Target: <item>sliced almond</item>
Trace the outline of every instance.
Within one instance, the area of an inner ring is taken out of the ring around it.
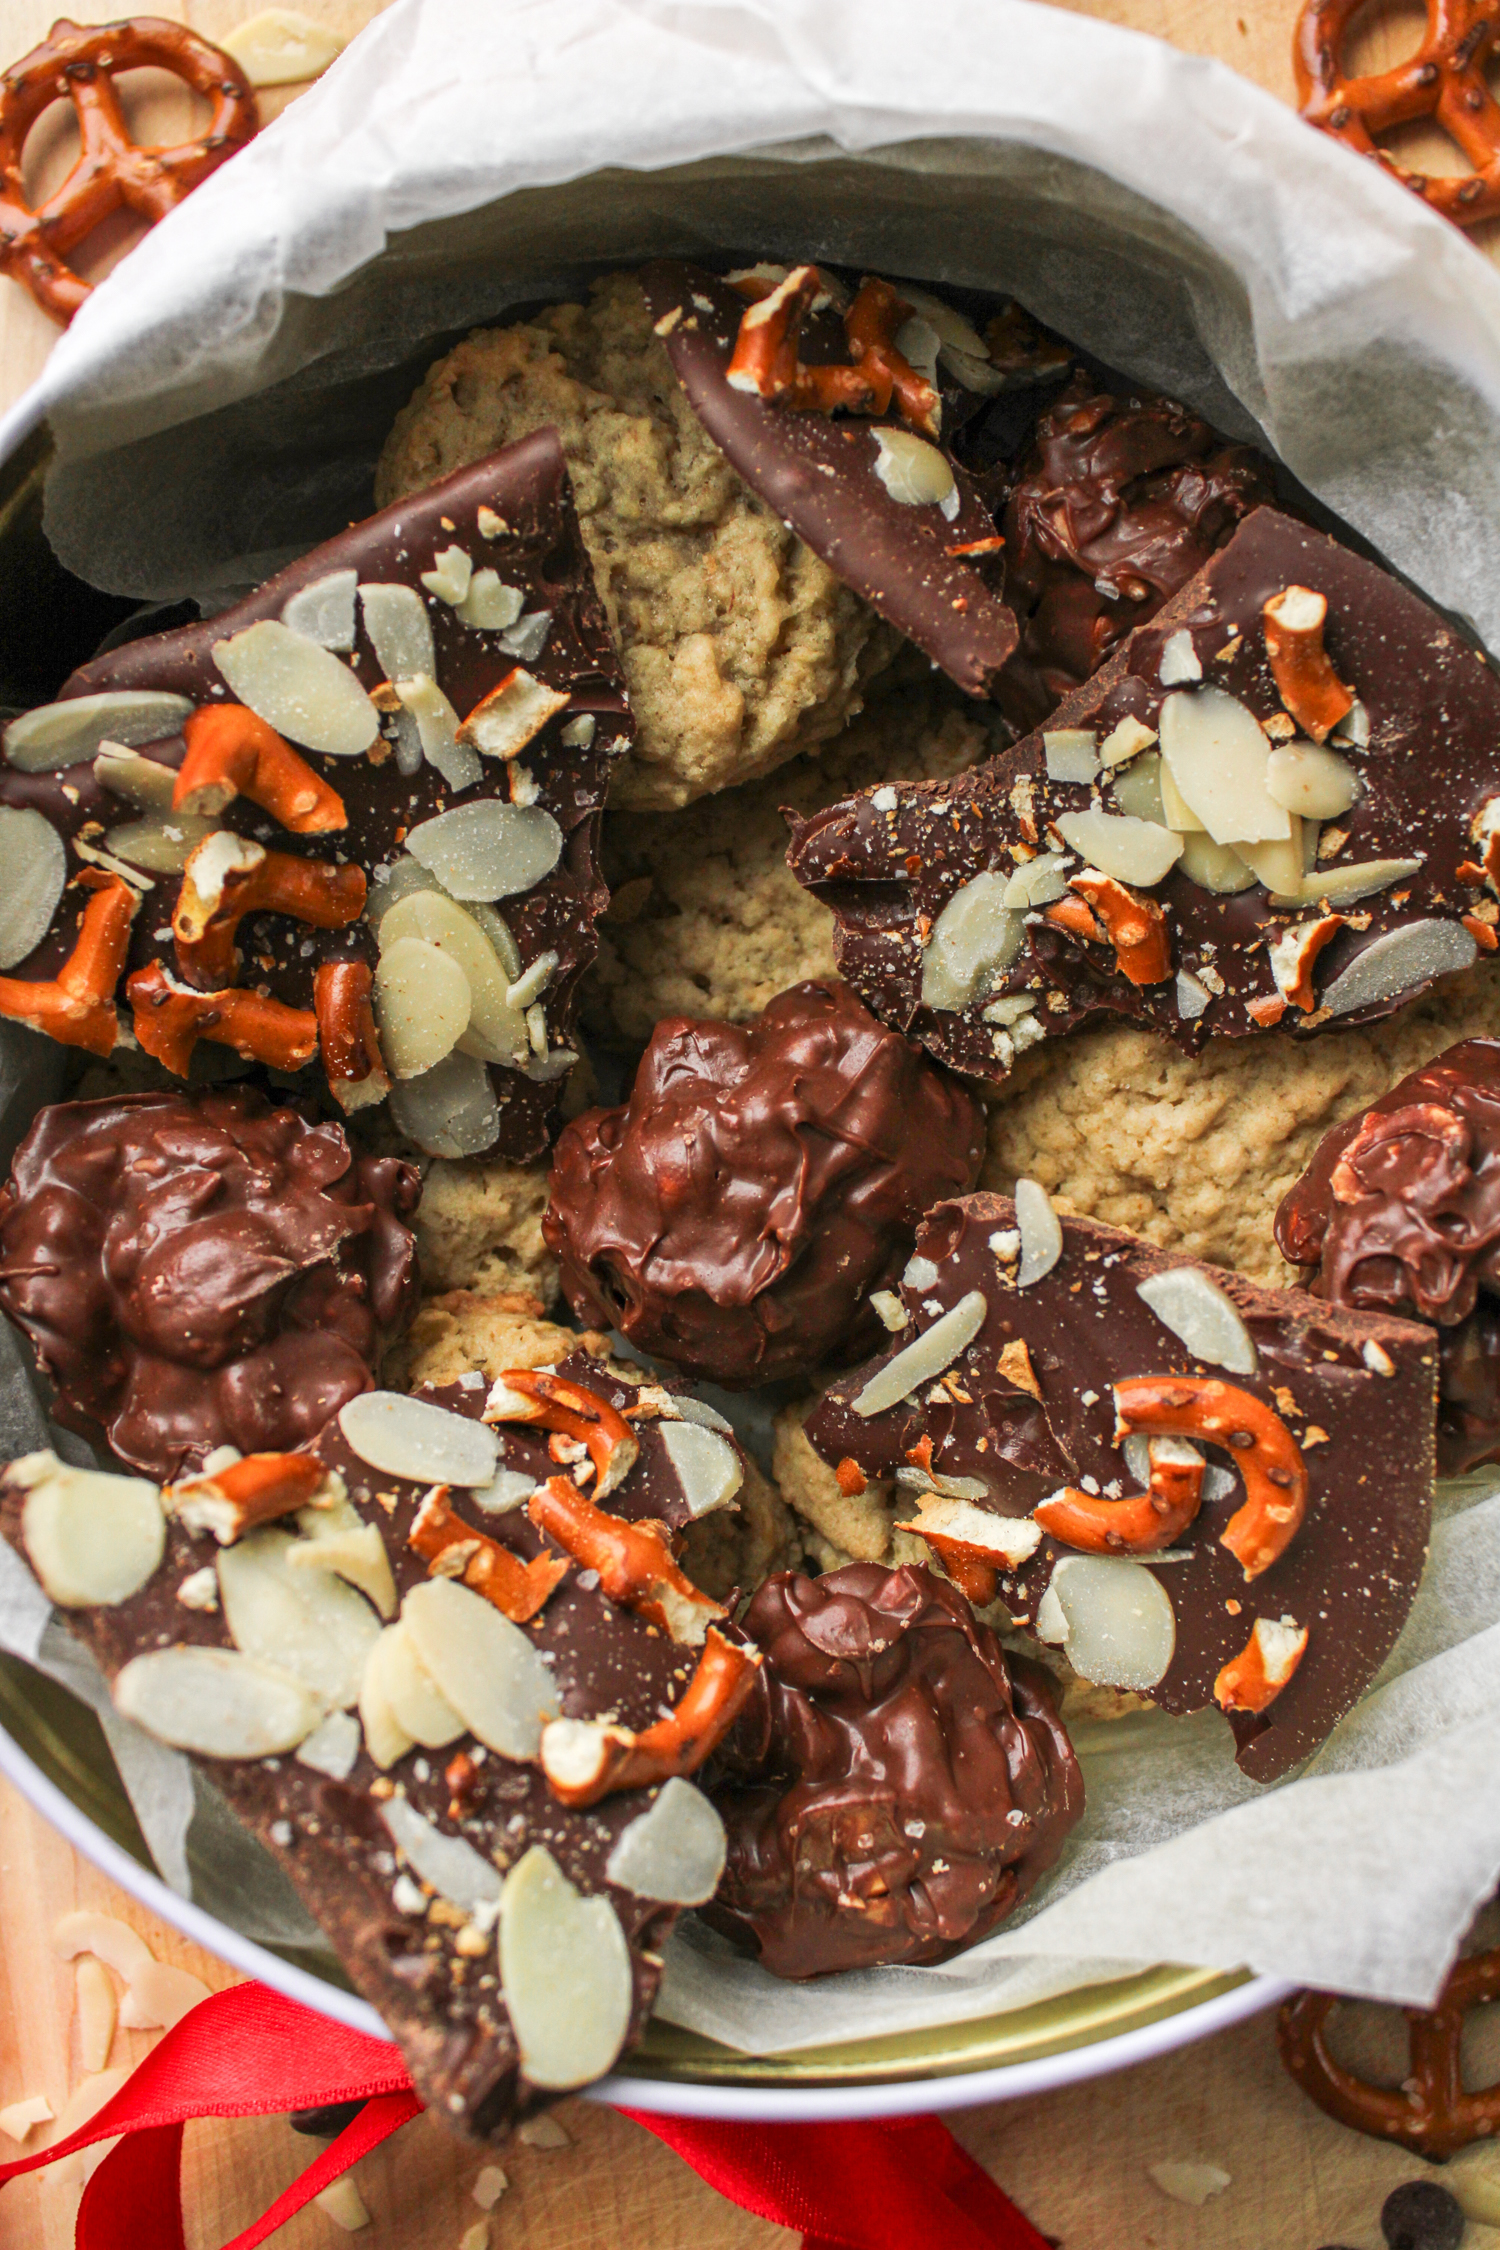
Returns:
[[[980,1290],[969,1292],[874,1375],[850,1402],[853,1412],[867,1418],[883,1412],[905,1399],[917,1387],[936,1378],[974,1342],[988,1315],[988,1302]]]
[[[400,1796],[381,1805],[382,1818],[399,1851],[416,1876],[453,1905],[472,1915],[497,1904],[501,1895],[501,1879],[493,1863],[482,1857],[463,1837],[447,1833]]]
[[[530,1638],[489,1602],[453,1580],[434,1579],[411,1589],[400,1613],[420,1659],[438,1687],[480,1741],[503,1756],[531,1762],[538,1754],[543,1723],[559,1714],[558,1690],[548,1667]]]
[[[1231,2184],[1232,2176],[1221,2167],[1208,2163],[1187,2160],[1158,2162],[1147,2167],[1149,2175],[1161,2191],[1174,2201],[1200,2208]]]
[[[219,44],[233,57],[255,88],[307,82],[321,75],[342,50],[344,42],[334,31],[293,9],[272,6],[226,32]]]
[[[1175,1616],[1169,1594],[1151,1570],[1132,1560],[1090,1556],[1066,1556],[1057,1562],[1034,1624],[1039,1638],[1064,1648],[1073,1670],[1089,1683],[1143,1692],[1157,1685],[1170,1667],[1175,1649]]]
[[[83,2071],[93,2074],[106,2068],[116,2028],[118,2012],[114,1989],[103,1963],[90,1954],[78,1959],[75,1971],[75,2019],[78,2029],[79,2060]]]
[[[456,606],[458,616],[467,625],[475,630],[503,631],[517,624],[524,607],[524,595],[521,589],[502,582],[494,568],[484,567],[474,572],[466,595]]]
[[[51,1926],[52,1949],[61,1960],[72,1960],[85,1953],[94,1955],[118,1973],[128,1984],[153,1963],[155,1958],[145,1940],[120,1918],[85,1909],[66,1913]]]
[[[158,1488],[148,1481],[74,1468],[49,1451],[23,1457],[12,1463],[5,1475],[11,1486],[25,1492],[21,1528],[28,1559],[50,1600],[64,1608],[117,1604],[130,1598],[148,1582],[163,1558],[166,1528]]]
[[[1021,864],[1009,878],[1002,895],[1005,908],[1010,911],[1024,913],[1037,909],[1066,895],[1068,886],[1065,870],[1071,863],[1070,854],[1049,851]],[[1015,996],[1018,1001],[1029,1005],[1031,996]]]
[[[1196,1266],[1183,1266],[1163,1270],[1137,1285],[1137,1295],[1197,1360],[1243,1374],[1254,1374],[1259,1366],[1255,1343],[1239,1312],[1227,1295]]]
[[[487,756],[506,761],[513,760],[570,701],[569,693],[551,689],[518,665],[468,714],[459,731],[459,739]]]
[[[333,653],[276,620],[262,620],[213,645],[213,660],[236,698],[294,744],[328,755],[349,756],[363,754],[379,739],[378,712],[350,668]]]
[[[415,827],[406,839],[409,852],[436,875],[445,890],[456,900],[492,901],[530,891],[556,868],[562,854],[563,834],[552,816],[541,806],[520,807],[491,799],[455,808]]]
[[[1005,900],[1012,877],[994,870],[977,876],[953,895],[934,924],[923,960],[921,999],[925,1007],[956,1012],[987,995],[1019,957],[1024,941],[1024,915],[1008,908]]]
[[[388,1552],[378,1527],[374,1523],[364,1522],[348,1527],[320,1529],[294,1543],[287,1552],[287,1567],[331,1571],[365,1596],[383,1620],[393,1617],[397,1606],[397,1592]],[[298,1522],[316,1518],[318,1510],[303,1510]]]
[[[1207,835],[1203,823],[1186,803],[1177,787],[1170,768],[1164,758],[1158,757],[1158,779],[1165,824],[1184,837],[1196,834]]]
[[[413,587],[395,583],[360,584],[359,597],[365,631],[388,681],[436,677],[436,659],[431,620],[427,605]]]
[[[472,560],[466,550],[454,544],[435,553],[433,569],[420,573],[421,583],[428,592],[448,605],[456,607],[467,596],[473,573]]]
[[[1160,739],[1164,762],[1182,799],[1216,843],[1237,845],[1288,838],[1291,819],[1285,807],[1274,802],[1265,785],[1272,744],[1248,708],[1220,689],[1206,688],[1196,693],[1167,696],[1160,713]]]
[[[360,2232],[370,2224],[370,2213],[365,2205],[356,2180],[347,2173],[313,2196],[314,2203],[338,2228],[347,2233]]]
[[[676,1474],[684,1502],[695,1520],[713,1511],[732,1505],[743,1484],[743,1466],[734,1446],[710,1428],[699,1427],[690,1422],[662,1421],[659,1425],[661,1441]]]
[[[452,1159],[483,1154],[493,1146],[499,1131],[499,1108],[488,1068],[476,1058],[455,1052],[419,1077],[395,1085],[390,1096],[390,1111],[400,1132],[430,1155]]]
[[[1118,766],[1137,757],[1157,741],[1157,731],[1133,716],[1127,715],[1118,722],[1099,746],[1100,764],[1107,768]]]
[[[1309,742],[1295,741],[1272,749],[1267,765],[1266,788],[1273,799],[1295,814],[1320,821],[1336,818],[1350,809],[1360,796],[1360,779],[1354,768],[1334,751]]]
[[[502,1897],[499,1950],[501,1985],[525,2076],[537,2086],[560,2090],[582,2086],[606,2073],[622,2049],[631,2021],[633,1985],[628,1947],[613,1907],[606,1897],[583,1898],[543,1845],[533,1845],[507,1876]]]
[[[460,741],[458,717],[449,699],[429,675],[399,678],[394,684],[397,700],[416,726],[424,757],[456,793],[469,787],[480,778],[481,764],[473,749]]]
[[[1017,1223],[1021,1240],[1021,1254],[1016,1286],[1024,1288],[1045,1277],[1057,1263],[1063,1253],[1063,1235],[1060,1221],[1050,1198],[1040,1183],[1025,1178],[1017,1180],[1014,1198]]]
[[[169,1963],[153,1960],[130,1980],[119,2010],[120,2026],[127,2029],[170,2029],[210,1994],[204,1980]]]
[[[27,2097],[0,2109],[0,2133],[18,2143],[23,2143],[37,2124],[53,2121],[55,2114],[45,2096]]]
[[[1043,732],[1042,736],[1046,770],[1049,779],[1056,782],[1089,784],[1099,770],[1100,760],[1096,735],[1090,730],[1066,729]]]
[[[528,663],[534,661],[542,654],[551,630],[553,611],[539,610],[525,614],[513,625],[499,635],[499,646],[504,652]]]
[[[463,1720],[439,1690],[418,1656],[410,1636],[399,1621],[382,1632],[369,1657],[361,1695],[364,1700],[373,1673],[377,1700],[381,1700],[396,1724],[413,1742],[432,1749],[444,1748],[466,1732]]]
[[[340,1432],[359,1457],[379,1472],[423,1483],[478,1487],[490,1483],[499,1459],[499,1440],[487,1425],[426,1401],[393,1392],[370,1391],[346,1403],[339,1413]]]
[[[361,1722],[351,1713],[335,1710],[307,1736],[296,1751],[297,1761],[334,1780],[346,1780],[357,1762],[362,1745]]]
[[[358,575],[352,568],[326,574],[295,592],[282,607],[281,620],[289,629],[333,652],[352,653],[356,640],[355,601]]]
[[[1256,874],[1233,847],[1216,844],[1205,832],[1184,836],[1183,851],[1178,864],[1181,873],[1200,887],[1216,895],[1234,895],[1255,886]]]
[[[116,741],[105,740],[93,760],[95,779],[113,795],[140,811],[164,815],[170,813],[177,779],[176,770]]]
[[[289,1673],[232,1649],[177,1645],[133,1658],[116,1677],[111,1691],[117,1711],[169,1746],[204,1756],[235,1759],[260,1758],[293,1750],[321,1721],[327,1708],[322,1699]]]
[[[1149,888],[1160,882],[1181,856],[1184,841],[1177,833],[1148,821],[1091,808],[1061,815],[1055,824],[1064,841],[1098,871],[1119,881]]]
[[[1205,1013],[1211,997],[1207,987],[1190,971],[1178,970],[1176,978],[1176,997],[1179,1016],[1185,1021],[1196,1020]]]
[[[7,762],[19,772],[56,771],[95,756],[106,740],[131,747],[176,735],[195,707],[189,698],[156,690],[115,690],[40,706],[7,723],[0,738]]]
[[[1297,894],[1300,890],[1305,865],[1304,826],[1300,816],[1288,814],[1293,830],[1289,838],[1258,842],[1241,842],[1236,849],[1259,883],[1274,896]]]
[[[160,818],[150,817],[109,830],[104,840],[110,854],[130,867],[153,875],[181,873],[198,846],[214,833],[216,822],[212,816],[175,813]]]
[[[462,967],[451,953],[418,938],[404,937],[382,948],[375,979],[375,1009],[384,1059],[397,1080],[417,1078],[448,1056],[468,1028],[472,1005],[470,988]]]
[[[47,934],[67,881],[66,852],[62,839],[50,822],[36,809],[0,806],[0,970],[8,971],[25,959]]]
[[[1460,923],[1425,918],[1385,932],[1368,944],[1329,985],[1322,997],[1322,1011],[1335,1016],[1391,1000],[1437,977],[1472,967],[1478,952],[1476,941]]]
[[[394,1765],[415,1746],[415,1738],[401,1726],[390,1706],[385,1690],[381,1652],[384,1641],[384,1634],[367,1662],[361,1682],[358,1709],[364,1744],[373,1762],[383,1771]]]
[[[881,426],[872,431],[877,450],[873,471],[891,498],[902,505],[938,505],[950,519],[958,513],[958,494],[952,467],[942,451],[910,430]]]
[[[919,1512],[909,1528],[915,1532],[963,1544],[993,1559],[997,1565],[1010,1569],[1018,1568],[1034,1554],[1042,1539],[1042,1528],[1029,1517],[1006,1517],[969,1501],[934,1492],[924,1494],[919,1504]]]
[[[295,1540],[287,1531],[275,1526],[255,1531],[220,1551],[216,1559],[222,1614],[233,1641],[243,1653],[285,1671],[319,1696],[323,1707],[347,1708],[355,1704],[366,1659],[381,1630],[370,1605],[347,1583],[328,1572],[293,1568],[288,1559]]]
[[[707,1798],[688,1781],[676,1776],[668,1780],[651,1807],[620,1834],[604,1870],[609,1881],[644,1898],[686,1906],[701,1905],[711,1898],[721,1877],[726,1855],[726,1839],[722,1819]]]
[[[511,1064],[524,1060],[529,1050],[524,1010],[531,993],[524,998],[512,984],[488,940],[473,917],[441,891],[417,889],[388,910],[381,923],[381,950],[410,935],[450,955],[463,973],[469,993],[469,1020],[457,1043],[483,1061]]]
[[[1383,890],[1420,873],[1424,862],[1418,858],[1380,860],[1336,866],[1320,866],[1304,872],[1293,890],[1272,892],[1273,905],[1303,906],[1326,902],[1331,906],[1342,906]]]

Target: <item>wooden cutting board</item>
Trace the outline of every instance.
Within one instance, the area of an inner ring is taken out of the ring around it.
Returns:
[[[1327,2122],[1281,2075],[1269,2019],[1261,2018],[1162,2062],[1039,2098],[956,2114],[953,2127],[1043,2230],[1072,2250],[1380,2250],[1378,2207],[1390,2188],[1424,2168]],[[511,2184],[492,2218],[493,2250],[775,2250],[795,2238],[732,2208],[637,2126],[593,2105],[574,2101],[559,2111],[570,2142],[555,2151],[515,2145],[501,2159]],[[216,1988],[234,1975],[151,1919],[72,1851],[13,1791],[0,1782],[0,2106],[42,2092],[59,2112],[80,2075],[72,1968],[54,1957],[49,1936],[58,1916],[81,1904],[117,1914],[139,1930],[160,1957],[193,1970]],[[480,2160],[423,2117],[358,2168],[371,2226],[354,2239],[376,2250],[455,2250],[480,2215],[470,2195]],[[278,2120],[205,2123],[189,2128],[184,2173],[191,2250],[211,2250],[263,2209],[308,2160],[313,2148]],[[1289,101],[1295,0],[1060,0],[1075,11],[1123,23],[1228,63]],[[68,2250],[77,2190],[42,2178],[15,2183],[0,2198],[0,2245],[23,2250]],[[41,368],[56,332],[18,288],[0,281],[0,408],[16,398]],[[1149,2177],[1151,2164],[1204,2159],[1231,2174],[1230,2185],[1201,2211],[1168,2199]],[[1379,67],[1415,45],[1423,8],[1375,1],[1375,25],[1354,51],[1359,67]],[[0,62],[21,56],[47,32],[54,12],[47,0],[0,0]],[[255,0],[159,0],[212,38],[259,11]],[[134,121],[143,138],[169,138],[184,130],[183,106],[171,89],[147,88]],[[344,2238],[328,2215],[312,2208],[276,2237],[283,2250],[329,2250]],[[300,0],[303,11],[350,35],[379,13],[378,0]],[[156,2035],[118,2032],[110,2064],[128,2067],[141,2059]],[[1406,160],[1444,169],[1435,145],[1417,129],[1402,150]],[[1471,2225],[1463,2250],[1498,2250],[1500,2231]],[[70,154],[61,137],[41,157],[42,179],[54,178]],[[277,111],[294,93],[278,93],[265,106]]]

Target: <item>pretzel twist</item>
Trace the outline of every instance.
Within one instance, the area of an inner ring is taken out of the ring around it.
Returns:
[[[1431,2160],[1442,2161],[1474,2141],[1500,2132],[1500,2083],[1469,2092],[1463,2085],[1461,2048],[1464,2017],[1469,2008],[1500,1998],[1500,1952],[1499,1948],[1457,1961],[1433,2010],[1406,2009],[1410,2070],[1397,2089],[1371,2084],[1335,2061],[1324,2034],[1328,2018],[1340,1996],[1309,1989],[1283,2004],[1278,2021],[1278,2042],[1283,2065],[1302,2090],[1327,2114],[1356,2131],[1399,2144]]]
[[[1465,228],[1500,214],[1500,107],[1490,92],[1484,68],[1500,41],[1500,18],[1488,0],[1427,0],[1427,34],[1413,55],[1386,71],[1347,78],[1339,60],[1344,36],[1367,0],[1308,0],[1296,28],[1294,60],[1299,106],[1305,119],[1361,154],[1376,159],[1441,214]],[[1402,166],[1376,144],[1377,134],[1431,116],[1474,167],[1469,175],[1432,178]]]
[[[92,291],[65,259],[101,222],[123,206],[153,224],[256,133],[260,119],[249,81],[228,55],[178,22],[142,16],[110,24],[81,27],[65,17],[55,23],[46,40],[0,77],[0,270],[20,281],[49,316],[65,326]],[[141,147],[130,136],[112,74],[148,66],[168,71],[213,104],[207,132],[175,146]],[[80,133],[80,156],[61,186],[34,208],[25,191],[22,168],[24,145],[38,118],[60,98],[72,101]]]

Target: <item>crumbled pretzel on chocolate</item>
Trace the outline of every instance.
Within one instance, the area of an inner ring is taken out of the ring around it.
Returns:
[[[1500,2083],[1469,2091],[1463,2082],[1461,2045],[1466,2011],[1500,1998],[1500,1948],[1462,1958],[1454,1966],[1433,2009],[1406,2008],[1410,2069],[1396,2088],[1370,2083],[1335,2061],[1326,2041],[1326,2024],[1340,1996],[1312,1990],[1300,1992],[1283,2004],[1278,2021],[1278,2042],[1283,2066],[1312,2101],[1329,2115],[1355,2131],[1396,2143],[1438,2163],[1477,2140],[1493,2137],[1500,2128]]]
[[[803,264],[746,308],[725,377],[731,386],[793,409],[832,412],[837,409],[873,415],[886,414],[894,398],[904,418],[929,436],[937,432],[937,392],[896,349],[894,339],[909,311],[889,282],[867,278],[843,318],[852,364],[802,364],[798,351],[802,322],[825,290],[818,268]]]
[[[537,1615],[573,1565],[569,1560],[543,1554],[526,1563],[508,1548],[466,1523],[450,1506],[448,1486],[439,1485],[426,1494],[408,1532],[408,1544],[427,1561],[430,1575],[460,1579],[514,1622],[521,1625]]]
[[[75,880],[94,894],[85,908],[74,949],[53,980],[33,982],[0,976],[0,1015],[31,1026],[62,1044],[80,1047],[101,1057],[111,1054],[120,1032],[113,994],[126,960],[131,925],[140,895],[118,876],[87,868]]]
[[[1318,1006],[1313,981],[1313,969],[1319,954],[1345,924],[1346,916],[1331,913],[1316,920],[1289,928],[1268,949],[1268,957],[1274,978],[1283,1000],[1307,1012],[1311,1012]]]
[[[196,846],[188,859],[171,922],[179,972],[188,983],[203,991],[217,991],[233,978],[238,965],[236,938],[241,919],[262,911],[283,914],[318,929],[344,928],[359,918],[364,907],[368,883],[362,870],[354,865],[304,859],[272,851],[228,831],[216,831]]]
[[[1193,1447],[1174,1446],[1169,1437],[1151,1441],[1149,1490],[1116,1500],[1068,1486],[1039,1504],[1032,1513],[1046,1532],[1068,1546],[1092,1553],[1151,1552],[1168,1546],[1197,1518],[1206,1463]]]
[[[1164,911],[1157,902],[1096,869],[1088,868],[1070,879],[1070,888],[1092,907],[1114,948],[1121,973],[1134,985],[1143,986],[1161,982],[1172,973]]]
[[[1323,643],[1328,607],[1325,595],[1303,586],[1292,584],[1271,597],[1263,604],[1262,615],[1267,652],[1276,686],[1293,720],[1319,744],[1352,709],[1354,695],[1337,677]]]
[[[184,724],[186,753],[172,792],[173,810],[214,818],[239,795],[264,809],[289,833],[310,834],[345,830],[349,821],[344,801],[269,724],[241,704],[211,704],[198,708]]]
[[[314,1002],[322,1059],[331,1095],[347,1113],[384,1101],[393,1083],[382,1053],[371,1000],[373,980],[370,968],[362,962],[344,961],[320,965],[314,980]]]
[[[1346,79],[1339,58],[1345,32],[1365,0],[1307,0],[1295,31],[1294,58],[1298,100],[1303,118],[1360,153],[1378,160],[1408,187],[1456,224],[1467,227],[1500,214],[1500,110],[1490,90],[1486,70],[1500,39],[1500,19],[1483,0],[1427,0],[1427,31],[1418,48],[1389,70]],[[1374,136],[1430,116],[1453,139],[1474,170],[1468,174],[1431,176],[1403,167],[1378,145]]]
[[[255,1527],[279,1519],[309,1504],[327,1479],[326,1467],[310,1453],[253,1453],[212,1473],[166,1485],[162,1490],[162,1506],[192,1531],[210,1531],[221,1546],[231,1544]]]
[[[1245,1486],[1246,1497],[1221,1534],[1220,1543],[1241,1563],[1248,1581],[1261,1574],[1287,1550],[1303,1519],[1308,1495],[1308,1476],[1301,1448],[1280,1416],[1252,1393],[1215,1377],[1133,1377],[1115,1385],[1116,1443],[1135,1433],[1205,1438],[1228,1451]]]
[[[554,1460],[567,1461],[567,1447],[583,1445],[593,1465],[595,1502],[605,1497],[625,1479],[639,1457],[639,1440],[624,1418],[602,1395],[570,1379],[540,1370],[504,1370],[492,1390],[485,1411],[486,1421],[513,1421],[540,1426],[553,1433],[548,1446]]]
[[[725,1605],[712,1599],[686,1577],[673,1556],[665,1531],[655,1522],[634,1523],[599,1508],[566,1479],[555,1475],[533,1493],[527,1504],[531,1520],[585,1567],[597,1571],[605,1597],[634,1610],[684,1645],[702,1646],[709,1623],[726,1615]]]
[[[729,1642],[717,1629],[709,1628],[695,1671],[682,1697],[669,1715],[639,1734],[610,1723],[563,1721],[544,1729],[541,1751],[542,1768],[553,1794],[568,1808],[586,1808],[613,1792],[648,1786],[695,1773],[718,1746],[746,1702],[764,1658],[756,1648]]]
[[[201,1038],[230,1047],[244,1058],[289,1071],[305,1066],[318,1051],[318,1022],[314,1012],[294,1009],[249,989],[232,987],[214,992],[198,992],[175,982],[158,961],[131,974],[124,991],[133,1010],[133,1032],[142,1049],[175,1075],[186,1078],[193,1049]],[[46,1026],[54,1037],[63,1036],[50,1024]]]
[[[1309,1630],[1287,1618],[1277,1621],[1258,1617],[1244,1649],[1217,1673],[1214,1690],[1215,1700],[1223,1710],[1259,1713],[1267,1709],[1294,1675],[1308,1646]]]
[[[122,205],[153,224],[257,132],[260,117],[249,81],[230,56],[183,25],[153,16],[82,27],[60,18],[43,43],[8,69],[0,81],[0,269],[22,283],[48,315],[65,326],[92,290],[63,260]],[[141,147],[130,134],[114,84],[114,73],[148,67],[168,71],[213,105],[208,127],[200,137],[173,146]],[[23,185],[22,162],[26,141],[41,115],[58,99],[72,100],[82,149],[66,180],[38,207],[32,207]]]

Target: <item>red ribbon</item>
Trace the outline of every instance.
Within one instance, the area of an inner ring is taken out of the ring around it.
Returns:
[[[78,2214],[75,2250],[186,2250],[179,2194],[183,2124],[188,2118],[277,2114],[362,2098],[366,2106],[263,2215],[222,2250],[254,2250],[317,2194],[422,2108],[396,2048],[333,2023],[253,1983],[212,1994],[168,2032],[110,2101],[80,2129],[39,2152],[0,2165],[0,2185],[105,2139],[121,2136],[86,2186]],[[1007,2250],[1048,2250],[1043,2238],[936,2119],[848,2124],[769,2126],[713,2123],[622,2111],[659,2137],[727,2198],[759,2216],[804,2233],[804,2250]]]

